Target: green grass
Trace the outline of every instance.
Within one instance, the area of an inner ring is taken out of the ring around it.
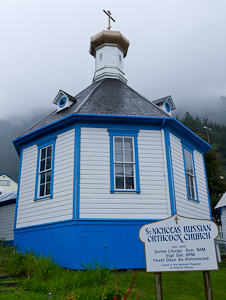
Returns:
[[[6,288],[12,290],[9,292],[0,292],[0,299],[12,300],[49,299],[80,299],[80,300],[87,299],[93,300],[100,299],[114,299],[121,300],[123,296],[132,294],[128,299],[137,299],[136,295],[140,299],[155,300],[155,285],[154,274],[147,273],[143,270],[128,272],[119,270],[116,274],[105,266],[94,262],[86,267],[85,271],[75,271],[61,268],[54,263],[50,257],[37,256],[32,252],[28,252],[24,254],[13,251],[13,247],[9,248],[0,247],[0,274],[6,273],[17,274],[18,277],[14,278],[0,279],[1,282],[8,281],[20,281],[22,285],[12,288]],[[164,300],[187,300],[205,300],[205,292],[202,272],[176,272],[172,273],[162,273],[163,297]],[[221,263],[218,271],[210,271],[213,294],[213,298],[219,300],[226,300],[226,263]],[[132,288],[127,294],[128,288]]]

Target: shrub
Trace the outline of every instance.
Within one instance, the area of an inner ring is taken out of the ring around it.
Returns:
[[[58,268],[50,256],[45,257],[42,255],[35,255],[33,251],[28,251],[24,254],[21,252],[17,252],[15,246],[11,247],[4,247],[0,246],[0,264],[3,272],[20,276],[26,277],[29,279],[33,277],[39,278],[39,280],[46,280],[50,277],[50,273],[54,270]]]

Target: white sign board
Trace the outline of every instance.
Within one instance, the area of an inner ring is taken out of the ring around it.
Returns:
[[[142,226],[139,232],[139,236],[145,247],[146,267],[147,272],[185,271],[212,270],[218,270],[218,265],[214,240],[219,234],[218,226],[213,222],[208,220],[187,218],[175,214],[175,215],[167,219]]]

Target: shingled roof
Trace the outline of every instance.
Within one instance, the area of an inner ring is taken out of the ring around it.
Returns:
[[[28,134],[47,125],[64,118],[72,114],[84,114],[107,115],[135,116],[166,117],[172,117],[170,115],[159,108],[156,104],[142,96],[126,84],[119,80],[115,79],[104,79],[94,83],[74,97],[77,100],[71,106],[59,112],[56,110],[26,131],[20,137]]]

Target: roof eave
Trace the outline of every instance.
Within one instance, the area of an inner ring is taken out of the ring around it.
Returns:
[[[22,145],[36,138],[41,134],[45,133],[45,131],[49,131],[52,128],[56,129],[57,127],[61,128],[74,122],[77,120],[87,120],[87,116],[89,121],[94,120],[92,121],[99,120],[103,120],[103,121],[111,119],[113,121],[120,120],[120,119],[129,121],[129,120],[133,121],[137,120],[137,122],[152,122],[150,123],[156,122],[160,124],[164,121],[164,126],[169,125],[176,129],[180,132],[184,134],[188,138],[192,138],[198,146],[202,149],[203,153],[208,152],[212,147],[206,142],[185,126],[174,118],[170,117],[160,117],[138,116],[116,115],[82,114],[74,113],[62,119],[56,121],[43,127],[36,130],[14,140],[13,141],[14,146],[19,156],[20,150]]]

